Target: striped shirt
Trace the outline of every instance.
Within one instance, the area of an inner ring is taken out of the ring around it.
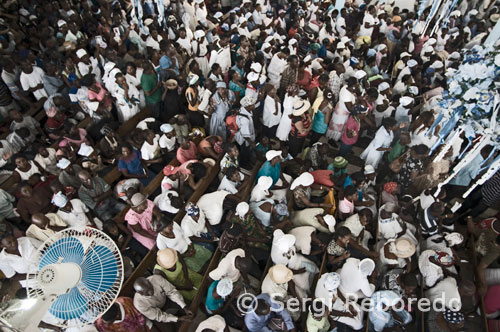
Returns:
[[[431,236],[437,233],[438,231],[438,227],[436,218],[432,216],[430,212],[430,208],[428,208],[422,211],[420,218],[420,223],[422,231],[422,234],[426,237]]]
[[[485,182],[481,188],[481,191],[482,197],[484,201],[488,206],[492,206],[496,201],[500,199],[500,172],[497,171],[497,173],[487,181]]]

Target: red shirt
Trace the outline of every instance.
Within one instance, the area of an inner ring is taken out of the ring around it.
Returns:
[[[314,179],[314,183],[331,187],[334,185],[333,181],[330,179],[334,172],[331,170],[316,170],[310,172],[313,176]]]

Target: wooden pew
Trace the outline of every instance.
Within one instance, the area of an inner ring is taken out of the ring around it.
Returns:
[[[151,275],[151,273],[156,261],[156,254],[157,250],[156,245],[146,256],[136,268],[130,277],[123,283],[121,291],[122,296],[132,296],[133,292],[133,284],[137,278],[142,276]],[[218,175],[221,156],[216,162],[210,173],[208,175],[200,186],[191,196],[188,202],[196,203],[198,200],[205,192],[215,177]],[[148,190],[150,195],[160,185],[164,175],[161,173],[157,175],[153,181],[157,185],[153,190],[153,184]],[[181,209],[174,218],[174,221],[179,223],[185,215],[185,210]],[[170,164],[175,166],[179,165],[178,161],[175,158]],[[124,215],[127,213],[122,211],[120,215]],[[128,210],[128,207],[123,211]]]
[[[211,279],[208,274],[215,269],[218,265],[221,258],[221,253],[218,247],[211,260],[207,269],[204,274],[202,282],[198,291],[190,305],[190,309],[195,317],[199,308],[206,296],[206,294],[211,283]],[[254,184],[257,173],[260,168],[261,163],[257,163],[257,165],[252,169],[252,175],[244,181],[249,181]],[[243,201],[248,199],[252,190],[253,186],[247,186],[245,190],[242,193]],[[179,328],[179,332],[186,332],[189,330],[191,323],[189,322],[183,322]],[[268,266],[270,263],[270,259],[269,257],[267,264]],[[264,274],[263,278],[266,276]]]
[[[472,260],[474,272],[475,273],[476,283],[479,281],[478,266],[477,257],[475,248],[475,239],[473,234],[471,234],[470,237],[470,243],[472,247]],[[479,305],[481,312],[481,316],[483,323],[483,327],[485,332],[489,332],[489,329],[488,320],[486,317],[486,313],[485,309],[484,298],[483,296],[479,296],[479,301],[480,299]],[[475,287],[478,287],[477,283]]]

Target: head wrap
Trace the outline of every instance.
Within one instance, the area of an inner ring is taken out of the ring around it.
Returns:
[[[375,170],[373,166],[368,164],[369,165],[365,165],[364,172],[365,175],[374,174],[375,172]]]
[[[192,74],[187,77],[187,81],[189,85],[193,85],[198,81],[199,77],[199,76],[195,74]]]
[[[66,195],[65,195],[60,191],[54,195],[52,199],[52,203],[59,208],[63,208],[68,203],[68,199]]]
[[[248,82],[252,82],[260,80],[259,79],[259,74],[258,74],[254,72],[250,72],[247,76],[247,78]]]
[[[435,255],[434,256],[435,260],[440,264],[445,266],[449,266],[453,265],[453,257],[446,252],[440,251],[436,251]]]
[[[236,210],[235,214],[241,219],[244,219],[245,215],[248,213],[249,209],[249,204],[245,202],[241,202],[236,206]]]
[[[165,176],[169,176],[173,174],[177,173],[179,168],[172,165],[168,165],[164,167],[163,172],[163,173]]]
[[[233,289],[233,283],[231,279],[227,278],[222,278],[224,279],[219,280],[218,285],[217,283],[216,291],[218,295],[224,298],[230,295]]]
[[[328,226],[329,231],[334,234],[335,230],[336,221],[333,215],[327,214],[328,215],[323,216],[323,218],[325,222]]]
[[[226,89],[227,87],[227,86],[225,82],[219,81],[218,83],[217,81],[216,87],[217,89],[220,88]]]
[[[398,185],[396,182],[389,182],[385,183],[383,188],[387,193],[391,194],[397,189]]]
[[[446,307],[443,313],[443,316],[446,321],[452,324],[458,324],[464,321],[465,319],[464,315],[460,312],[458,311],[454,311]]]
[[[282,151],[278,150],[269,150],[266,154],[265,156],[267,161],[270,161],[276,157],[280,156],[282,153]]]
[[[87,54],[87,53],[84,49],[80,49],[76,51],[76,53],[77,57],[81,59],[81,58]]]
[[[339,274],[335,272],[331,272],[326,274],[324,279],[323,282],[324,287],[326,290],[331,292],[336,290],[339,287],[341,278]]]
[[[292,182],[290,189],[293,190],[299,186],[301,185],[305,187],[312,185],[314,182],[314,178],[312,174],[308,172],[304,172]]]
[[[281,203],[274,205],[274,208],[278,214],[278,215],[283,216],[288,216],[289,214],[287,205],[282,203]]]
[[[188,202],[185,207],[186,213],[190,217],[198,215],[200,212],[200,211],[199,207],[191,202]]]
[[[367,276],[371,275],[373,271],[375,268],[375,264],[373,260],[369,258],[365,258],[359,262],[359,271],[363,274]]]
[[[248,96],[244,96],[240,101],[240,105],[245,108],[250,106],[255,105],[255,104],[257,100],[255,97],[246,95]]]
[[[258,178],[257,184],[261,189],[266,190],[270,189],[273,183],[273,179],[271,177],[267,176],[262,176]]]
[[[453,232],[453,233],[446,234],[444,237],[450,246],[453,246],[461,244],[464,240],[464,239],[463,235],[457,232]]]
[[[160,127],[160,130],[164,133],[168,133],[174,130],[173,126],[167,123],[166,124],[162,124]]]
[[[411,104],[414,100],[413,98],[406,96],[402,97],[401,97],[399,101],[402,106],[407,106]]]
[[[381,92],[386,90],[390,88],[390,87],[389,83],[385,82],[383,82],[378,85],[378,90]]]
[[[262,69],[262,65],[260,63],[256,62],[255,62],[251,64],[250,69],[255,72],[259,74],[260,74],[260,73]]]

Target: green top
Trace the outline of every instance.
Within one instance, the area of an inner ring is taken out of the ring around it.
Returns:
[[[330,329],[330,324],[327,318],[328,317],[324,317],[319,321],[315,320],[312,315],[313,314],[309,312],[306,323],[307,331],[310,332],[328,332]]]
[[[169,282],[173,284],[177,288],[181,287],[185,287],[186,281],[182,268],[182,264],[177,260],[175,270],[171,271],[164,268],[157,264],[155,265],[154,269],[161,271]],[[193,290],[179,290],[185,300],[190,301],[194,298],[200,287],[203,277],[199,274],[195,272],[188,268],[188,276],[193,285]]]
[[[158,78],[156,73],[150,74],[143,73],[140,80],[142,89],[146,92],[152,91],[156,86],[158,82]],[[162,92],[161,87],[157,89],[155,93],[150,96],[145,95],[145,99],[147,103],[153,104],[158,103],[161,101],[162,97]]]
[[[402,155],[405,151],[406,150],[406,146],[401,145],[399,140],[398,140],[389,152],[387,156],[388,161],[391,162],[395,159]]]

